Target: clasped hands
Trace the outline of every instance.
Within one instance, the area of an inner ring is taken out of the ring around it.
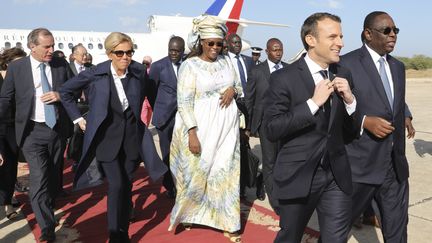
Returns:
[[[321,107],[327,100],[332,93],[335,92],[340,95],[346,104],[351,104],[354,100],[354,96],[351,91],[348,81],[345,78],[337,77],[332,81],[328,80],[330,79],[325,79],[318,82],[315,88],[312,100],[317,106]]]

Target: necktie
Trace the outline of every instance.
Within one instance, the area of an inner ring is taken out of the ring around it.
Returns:
[[[239,71],[240,78],[241,80],[243,90],[244,89],[246,88],[246,78],[242,63],[241,64],[240,57],[241,56],[237,55],[234,57],[237,59],[237,63]]]
[[[327,118],[327,115],[329,118],[330,110],[330,106],[331,108],[330,101],[332,96],[330,95],[326,102],[324,103],[323,110],[325,113]],[[324,79],[328,79],[328,71],[326,70],[320,70],[319,72],[323,78]]]
[[[278,70],[280,68],[278,64],[275,64],[274,67],[275,70]]]
[[[82,72],[83,70],[84,72],[84,67],[82,66],[79,67],[79,72],[78,73]]]
[[[55,109],[53,104],[44,104],[45,120],[46,125],[52,128],[55,126],[56,122],[56,118]],[[46,67],[45,63],[41,63],[40,65],[41,77],[41,81],[42,89],[44,94],[50,91],[51,91],[50,85],[48,81],[48,79],[45,73],[45,67]]]
[[[325,118],[328,122],[330,115],[330,101],[332,96],[329,96],[329,97],[325,103],[324,102],[323,110],[325,117]],[[326,170],[329,168],[330,164],[329,157],[327,152],[325,152],[325,153],[321,159],[321,162],[320,162],[323,169]],[[320,70],[319,72],[323,78],[324,79],[328,79],[328,71],[326,70]]]
[[[379,60],[380,68],[379,66],[379,71],[386,95],[390,104],[391,109],[393,109],[393,97],[391,92],[390,83],[387,74],[385,70],[385,61],[384,57],[381,57]]]

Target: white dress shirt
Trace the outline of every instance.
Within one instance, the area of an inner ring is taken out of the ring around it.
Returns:
[[[271,74],[272,72],[276,71],[275,65],[276,65],[276,63],[274,63],[268,59],[267,60],[267,61],[269,68]],[[279,67],[279,69],[283,68],[283,66],[281,62],[279,60],[279,64],[278,62],[277,64]]]
[[[121,79],[125,78],[128,73],[128,72],[127,68],[125,74],[121,75],[122,76],[117,75],[112,63],[111,64],[111,72],[113,77],[116,90],[119,97],[120,102],[122,106],[122,110],[125,111],[129,106],[129,104],[122,84]]]
[[[228,55],[232,63],[237,75],[239,78],[240,80],[240,75],[238,66],[237,61],[236,55],[234,53],[230,52],[228,52]],[[243,68],[246,82],[247,82],[248,78],[248,71],[245,64],[243,59],[240,53],[238,59],[239,59]],[[241,97],[244,97],[244,91],[241,95]]]
[[[307,65],[311,73],[314,80],[315,85],[317,85],[323,78],[320,72],[320,71],[324,69],[320,66],[310,58],[308,54],[306,54],[304,58]],[[344,102],[347,113],[350,115],[354,113],[356,109],[356,100],[354,96],[354,101],[350,104],[345,103],[345,100]],[[307,103],[312,114],[315,115],[319,108],[318,105],[313,102],[311,98],[307,100]],[[329,68],[325,69],[328,73],[328,69]]]
[[[85,69],[84,65],[82,65],[78,63],[75,61],[74,60],[74,64],[78,74],[83,71],[85,70]]]
[[[43,95],[43,91],[41,81],[41,71],[40,66],[41,62],[36,60],[30,54],[30,60],[33,79],[35,92],[34,91],[35,96],[34,98],[35,104],[30,119],[36,122],[41,122],[39,123],[45,122],[45,115],[44,104],[41,100],[41,96]],[[49,64],[50,63],[45,63],[46,67],[45,68],[45,73],[47,77],[49,83],[52,88],[52,81],[51,68]]]

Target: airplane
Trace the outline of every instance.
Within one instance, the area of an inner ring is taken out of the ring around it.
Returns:
[[[167,55],[167,48],[169,39],[174,35],[180,36],[187,41],[187,37],[192,27],[192,21],[193,17],[173,16],[151,15],[148,20],[149,33],[126,33],[133,39],[135,52],[133,59],[138,62],[142,62],[144,56],[150,56],[153,61],[159,60]],[[93,65],[107,60],[107,56],[104,48],[104,41],[109,32],[62,31],[50,30],[54,36],[55,44],[54,50],[61,50],[67,58],[71,53],[72,47],[81,43],[93,57]],[[249,24],[284,27],[289,27],[287,25],[246,20],[240,18],[241,11],[243,6],[243,0],[215,0],[205,13],[206,14],[218,16],[226,22],[230,33],[236,33],[241,36],[245,27]],[[19,47],[25,49],[28,54],[30,50],[26,48],[27,42],[27,36],[31,30],[13,29],[0,29],[0,49],[7,49],[13,47]],[[243,50],[249,49],[250,45],[247,40],[243,40]],[[190,51],[186,46],[186,54]]]

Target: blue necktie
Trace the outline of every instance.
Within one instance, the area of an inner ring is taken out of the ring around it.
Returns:
[[[276,71],[280,68],[278,64],[276,64],[275,63],[274,68]]]
[[[46,125],[52,128],[55,126],[56,122],[56,116],[55,109],[53,104],[44,104],[45,117],[45,121]],[[41,77],[41,81],[42,89],[44,94],[50,91],[51,91],[50,85],[48,81],[48,79],[46,75],[45,70],[46,65],[43,63],[40,64]]]
[[[379,71],[384,88],[386,95],[390,104],[391,109],[393,110],[393,96],[391,92],[390,82],[389,81],[385,68],[385,61],[384,57],[381,57],[379,60],[380,68],[379,66]]]
[[[237,63],[239,71],[240,78],[241,80],[243,90],[244,89],[246,88],[246,80],[245,73],[243,67],[243,66],[240,60],[240,56],[238,55],[236,55],[235,58],[237,59]]]

